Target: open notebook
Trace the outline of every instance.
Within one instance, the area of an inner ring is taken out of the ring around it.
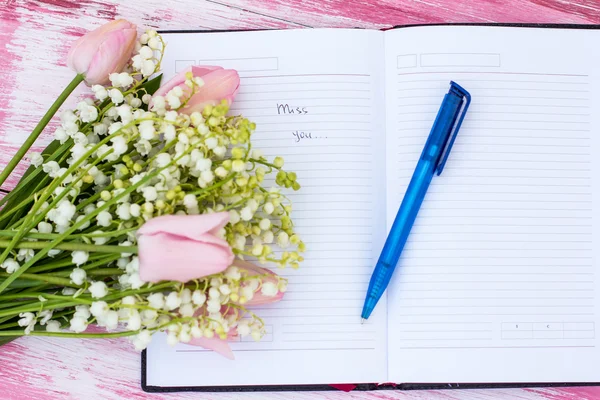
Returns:
[[[301,269],[278,271],[289,278],[289,290],[282,302],[254,309],[268,321],[268,335],[259,343],[243,340],[232,344],[236,361],[185,344],[170,348],[163,337],[156,337],[145,354],[144,389],[151,390],[210,387],[309,389],[332,383],[464,383],[583,382],[600,381],[599,289],[598,174],[600,117],[600,30],[488,26],[420,26],[385,31],[328,29],[213,33],[164,33],[168,45],[164,65],[166,79],[190,64],[214,64],[239,70],[242,87],[231,109],[258,123],[253,143],[270,156],[283,155],[288,169],[296,171],[303,190],[291,195],[297,229],[309,247]],[[469,90],[473,100],[442,176],[433,180],[388,291],[366,324],[360,324],[360,313],[371,272],[451,79]]]

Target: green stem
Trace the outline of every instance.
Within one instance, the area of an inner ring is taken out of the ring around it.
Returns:
[[[72,242],[63,242],[52,246],[53,249],[72,251],[82,251],[102,253],[137,253],[137,246],[122,246],[100,245]],[[13,248],[30,249],[44,249],[52,242],[46,241],[37,241],[35,242],[26,241],[15,244]],[[0,240],[0,248],[8,248],[11,242],[7,240]]]
[[[247,161],[254,163],[256,163],[264,165],[274,169],[281,170],[281,168],[276,166],[273,164],[262,160],[251,158]]]
[[[9,300],[17,298],[36,298],[39,294],[50,300],[42,305],[44,310],[50,310],[66,308],[84,304],[89,305],[96,301],[88,295],[82,295],[76,298],[69,296],[54,295],[37,292],[30,293],[18,295],[20,294],[10,295],[4,295],[0,296],[0,300]],[[164,289],[171,288],[175,285],[180,284],[179,282],[166,282],[139,289],[133,289],[115,292],[101,299],[107,302],[113,302],[130,295],[137,295],[154,292],[158,292]],[[6,310],[0,309],[0,323],[7,321],[22,312],[36,312],[40,306],[40,301],[26,304],[20,303],[20,306]]]
[[[7,310],[0,310],[0,317],[12,316],[17,315],[21,313],[28,312],[35,312],[39,311],[40,306],[40,302],[38,302],[31,305],[31,304],[26,305]],[[82,299],[73,299],[70,301],[60,302],[45,302],[43,308],[45,310],[52,310],[61,308],[66,308],[82,304],[85,304]]]
[[[68,267],[74,265],[72,261],[71,257],[66,257],[61,259],[38,265],[29,269],[29,273],[36,273],[49,270],[57,270],[64,267]],[[115,255],[98,254],[90,255],[88,259],[88,263],[92,261],[99,261],[103,263],[106,261],[106,265],[109,262],[119,258],[120,256],[119,254],[115,259]],[[82,268],[85,269],[91,265],[91,264],[87,264]]]
[[[89,271],[98,267],[101,267],[106,266],[111,263],[118,260],[122,256],[119,254],[117,255],[111,255],[107,257],[100,259],[97,261],[93,263],[89,263],[81,267],[83,269],[89,272]]]
[[[39,295],[49,299],[58,299],[62,300],[67,298],[64,296],[49,294],[42,292],[27,292],[25,293],[21,293],[9,295],[0,295],[0,301],[4,302],[4,301],[8,300],[19,299],[38,299]]]
[[[87,338],[115,338],[131,336],[135,335],[139,333],[139,331],[128,331],[108,333],[79,333],[57,332],[32,331],[27,335],[25,335],[24,330],[14,330],[12,331],[0,331],[0,336],[44,336],[51,337],[74,338],[86,339]]]
[[[20,300],[16,302],[1,302],[0,304],[0,308],[7,308],[16,307],[23,304],[23,300]]]
[[[24,273],[20,275],[20,278],[38,281],[52,284],[56,285],[78,288],[81,286],[74,284],[68,279],[50,275],[34,274]],[[0,272],[0,277],[9,277],[14,274],[4,272]]]
[[[124,272],[122,269],[118,268],[101,268],[103,269],[99,269],[88,271],[87,274],[89,276],[107,276],[120,275]]]
[[[101,269],[87,270],[87,276],[105,276],[120,275],[125,271],[119,268],[99,268]],[[69,276],[72,271],[66,270],[67,271],[50,272],[46,275],[48,276],[61,277],[65,276]]]
[[[78,85],[84,80],[84,76],[78,73],[58,97],[45,114],[33,130],[29,136],[0,174],[0,186],[3,184],[36,140],[60,107]]]
[[[75,234],[69,236],[72,238],[80,238],[84,237],[88,238],[109,237],[116,237],[133,231],[139,229],[139,226],[129,228],[113,231],[108,231],[100,233],[87,233]],[[25,236],[25,238],[42,239],[46,239],[51,240],[61,235],[57,233],[40,233],[28,232]],[[16,236],[18,232],[13,230],[0,230],[0,237],[12,237]]]

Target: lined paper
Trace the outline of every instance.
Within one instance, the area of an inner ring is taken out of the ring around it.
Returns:
[[[468,27],[443,27],[392,31],[386,34],[387,134],[387,220],[390,227],[451,79],[470,91],[473,101],[441,177],[434,178],[405,248],[388,297],[390,379],[400,382],[526,382],[599,380],[592,370],[598,355],[598,290],[596,258],[598,245],[592,226],[597,217],[593,200],[593,128],[599,125],[592,117],[597,100],[591,94],[600,81],[590,67],[596,63],[584,45],[588,32]],[[396,68],[396,56],[414,51],[421,62],[412,68]],[[548,50],[546,43],[571,43],[561,54]],[[420,38],[408,44],[404,37],[409,34]],[[495,63],[481,63],[492,58]]]
[[[380,156],[384,151],[384,129],[382,83],[382,33],[345,30],[218,33],[201,35],[185,34],[169,34],[164,73],[171,76],[182,58],[194,63],[209,59],[221,60],[236,54],[235,65],[240,73],[241,87],[231,109],[231,114],[242,114],[256,123],[257,129],[251,143],[268,157],[284,156],[286,170],[295,171],[302,186],[301,191],[287,193],[293,204],[293,220],[308,249],[300,270],[276,270],[279,274],[289,278],[288,290],[282,302],[252,308],[268,325],[268,335],[259,342],[245,340],[231,344],[236,360],[232,362],[210,352],[184,345],[169,348],[160,337],[149,348],[148,376],[149,384],[171,386],[309,384],[385,380],[387,376],[387,353],[385,300],[368,324],[360,325],[360,314],[374,259],[381,244],[384,223],[384,163]],[[248,61],[248,58],[269,60],[268,69],[256,69],[265,62]],[[194,365],[212,365],[200,374]],[[246,61],[253,67],[249,69],[240,68]],[[169,371],[162,366],[166,362],[170,364]]]

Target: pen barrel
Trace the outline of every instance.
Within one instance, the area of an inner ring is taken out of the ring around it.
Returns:
[[[424,198],[427,190],[431,182],[436,165],[436,161],[430,157],[421,157],[418,163],[407,189],[401,205],[387,238],[378,263],[389,265],[390,273],[393,271],[400,256]]]

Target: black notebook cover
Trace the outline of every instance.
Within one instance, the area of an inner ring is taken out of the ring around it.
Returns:
[[[324,384],[306,385],[258,385],[236,386],[181,386],[173,387],[153,386],[147,384],[147,360],[146,349],[141,354],[141,389],[148,393],[169,392],[259,392],[282,391],[335,391],[340,390],[333,386]],[[358,383],[352,391],[394,390],[424,390],[457,389],[505,388],[550,387],[600,386],[600,382],[591,383],[587,382],[579,383],[575,382],[565,383],[533,383],[429,383],[425,384],[415,383]],[[600,25],[592,24],[587,25],[579,24],[511,23],[438,23],[436,24],[420,24],[402,25],[381,29],[383,31],[421,26],[486,26],[532,28],[573,29],[600,29]],[[159,33],[209,33],[253,31],[251,30],[159,30]]]

